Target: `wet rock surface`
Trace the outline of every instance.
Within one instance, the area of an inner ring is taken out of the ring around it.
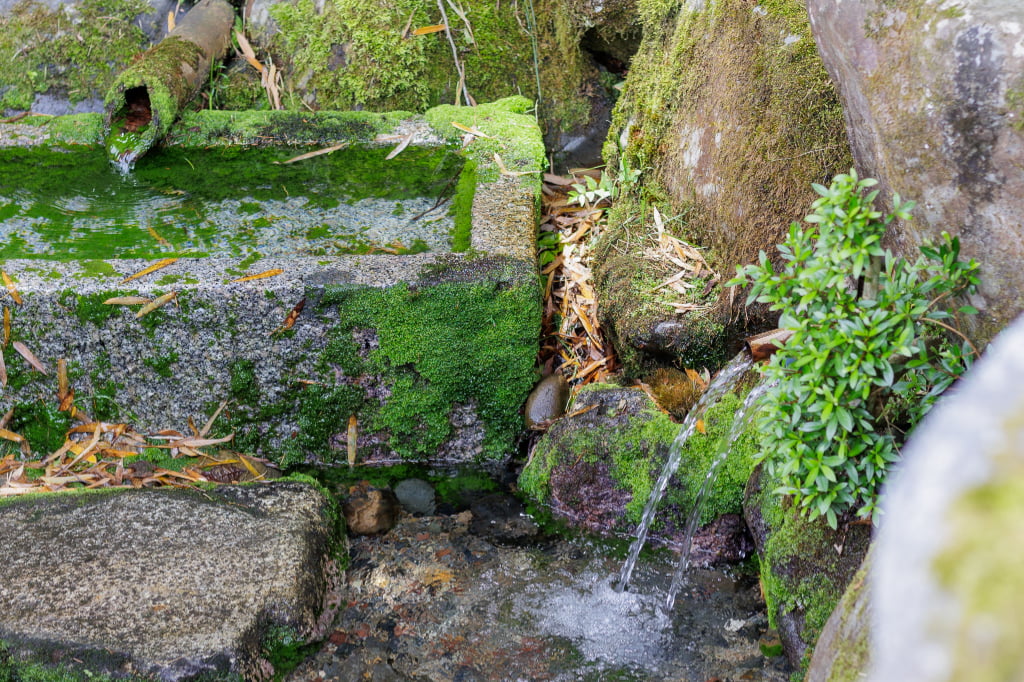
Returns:
[[[367,482],[361,482],[347,490],[342,506],[348,530],[355,535],[370,535],[386,533],[393,528],[399,517],[401,510],[400,502],[393,491],[387,488],[379,488],[371,485]]]
[[[767,620],[755,580],[713,571],[694,571],[671,616],[659,611],[672,571],[671,561],[642,562],[628,593],[617,593],[611,584],[622,563],[609,546],[582,540],[551,540],[529,546],[498,546],[471,532],[472,512],[451,516],[403,517],[390,534],[353,539],[343,608],[322,650],[287,677],[291,681],[413,680],[426,681],[623,679],[628,680],[707,680],[712,678],[781,681],[789,678],[782,657],[765,658],[757,642],[767,630]]]

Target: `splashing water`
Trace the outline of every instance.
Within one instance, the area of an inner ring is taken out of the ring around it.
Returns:
[[[744,351],[735,356],[719,373],[710,384],[698,402],[689,412],[671,446],[668,458],[646,504],[626,561],[621,570],[617,588],[620,592],[628,587],[638,557],[645,543],[658,504],[663,496],[670,479],[679,467],[683,447],[696,428],[698,422],[709,408],[728,392],[753,364],[753,359]]]
[[[736,413],[728,436],[723,442],[705,477],[687,521],[679,558],[667,596],[665,604],[665,610],[671,610],[675,603],[676,597],[684,582],[690,559],[693,538],[698,526],[705,499],[717,479],[718,471],[728,456],[732,445],[744,431],[755,413],[755,409],[760,399],[774,383],[762,381],[752,389]]]

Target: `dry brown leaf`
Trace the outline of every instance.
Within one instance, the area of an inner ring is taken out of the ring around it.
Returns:
[[[259,72],[263,74],[264,68],[263,64],[257,59],[255,52],[243,32],[235,30],[234,36],[239,46],[239,49],[244,59]]]
[[[136,314],[136,319],[140,318],[158,309],[177,297],[177,292],[171,291],[160,296],[141,308]]]
[[[499,169],[499,172],[503,175],[515,177],[539,173],[542,171],[512,171],[507,168],[499,154],[495,153],[493,157]]]
[[[27,440],[21,435],[5,429],[0,429],[0,438],[17,443],[23,455],[27,457],[31,456],[31,450]]]
[[[228,400],[223,400],[213,414],[199,432],[199,436],[204,437],[208,434],[216,420],[228,403]]]
[[[21,342],[13,342],[13,348],[36,370],[45,375],[49,374],[40,360]]]
[[[414,133],[410,133],[403,138],[402,138],[398,145],[385,157],[385,160],[390,160],[394,158],[404,150],[410,143],[414,137]]]
[[[21,305],[23,300],[13,282],[6,272],[0,269],[0,276],[2,276],[3,281],[11,297],[16,304]]]
[[[349,146],[349,143],[345,142],[299,155],[282,162],[273,162],[279,165],[289,164],[300,161],[331,153]]]
[[[280,327],[271,332],[272,335],[291,329],[294,325],[302,311],[307,300],[303,297],[293,308],[289,313],[284,322]]]
[[[128,276],[119,283],[123,284],[142,277],[157,271],[170,265],[178,261],[178,258],[167,258],[156,262],[140,271]]]
[[[458,129],[470,135],[487,139],[494,139],[493,137],[482,132],[474,127],[467,126],[461,123],[453,121],[451,124]]]
[[[6,387],[8,382],[8,376],[5,362],[2,351],[0,351],[0,386]]]
[[[122,297],[115,297],[107,299],[103,303],[107,305],[133,305],[146,304],[151,302],[151,299],[139,296],[126,296]]]

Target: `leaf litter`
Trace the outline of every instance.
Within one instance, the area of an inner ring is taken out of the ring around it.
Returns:
[[[568,379],[574,394],[585,385],[604,381],[621,369],[612,347],[603,336],[592,272],[593,246],[603,231],[604,206],[578,205],[568,199],[570,190],[588,176],[600,181],[602,171],[598,169],[575,169],[567,176],[544,173],[542,190],[542,214],[539,230],[541,274],[545,277],[541,348],[539,358],[544,376],[558,370]],[[704,310],[709,306],[691,301],[701,299],[721,279],[697,248],[669,233],[662,215],[655,206],[649,216],[653,220],[652,241],[643,251],[644,258],[662,264],[666,275],[651,292],[660,292],[661,304],[680,314]],[[683,375],[696,397],[706,388],[709,377],[707,369],[700,372],[688,368]],[[641,382],[640,386],[660,407],[662,398]]]

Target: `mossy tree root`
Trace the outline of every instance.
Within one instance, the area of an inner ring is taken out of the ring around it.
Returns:
[[[235,19],[234,8],[225,0],[200,0],[165,39],[142,54],[137,61],[117,78],[105,97],[105,134],[112,159],[129,164],[143,154],[165,135],[184,107],[199,91],[206,81],[212,63],[222,58],[230,42],[230,33]]]

